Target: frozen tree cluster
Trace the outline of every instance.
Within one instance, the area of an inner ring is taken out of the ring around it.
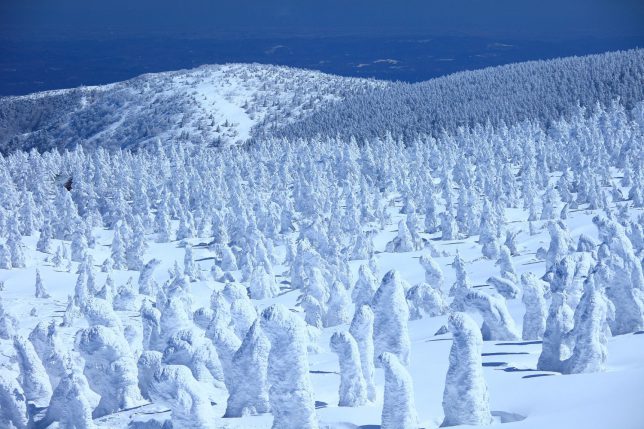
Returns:
[[[131,141],[135,151],[78,145],[64,150],[52,147],[54,139],[74,140],[76,123],[64,132],[54,127],[40,133],[39,151],[4,151],[0,161],[0,428],[93,428],[138,411],[149,418],[140,427],[211,429],[237,419],[269,420],[276,429],[314,429],[329,424],[316,407],[382,407],[382,428],[418,428],[431,424],[415,402],[413,373],[424,363],[419,353],[440,324],[439,334],[452,340],[443,395],[444,426],[489,424],[493,422],[481,356],[484,341],[543,343],[535,368],[569,374],[605,371],[611,337],[644,331],[644,216],[638,213],[644,206],[644,104],[623,87],[634,86],[626,52],[612,55],[533,65],[547,76],[568,75],[572,63],[614,61],[614,70],[628,69],[616,80],[614,99],[570,88],[580,104],[546,105],[544,100],[528,99],[520,116],[517,106],[466,105],[463,124],[446,115],[445,106],[427,112],[428,100],[445,100],[441,86],[421,84],[411,100],[408,86],[351,80],[342,89],[314,74],[291,81],[282,69],[232,65],[219,77],[233,79],[236,72],[255,82],[276,74],[284,85],[266,84],[244,104],[260,121],[247,145],[234,145],[236,126],[174,110],[172,102],[184,98],[163,93],[154,109],[166,109],[166,119],[156,124],[126,116],[122,130],[108,130],[115,142]],[[329,99],[308,94],[271,102],[270,92],[303,87],[354,98],[306,113]],[[453,105],[462,105],[488,83],[445,77],[449,85],[464,85]],[[314,388],[320,380],[333,380],[338,404],[320,404]],[[394,98],[396,109],[417,112],[386,121],[377,106]],[[527,73],[522,65],[494,72],[496,78],[514,81]],[[357,106],[376,111],[371,126],[346,113]],[[545,100],[551,100],[564,83],[543,78]],[[292,119],[308,119],[275,129],[289,107],[298,108]],[[94,93],[86,114],[97,115],[106,95]],[[143,81],[135,79],[133,100],[150,93]],[[229,131],[212,142],[208,128],[218,126]],[[355,130],[340,128],[345,115],[356,120]],[[362,86],[382,88],[381,101]],[[25,110],[24,100],[15,100],[16,115]],[[407,123],[423,112],[422,125]],[[159,130],[168,131],[161,140],[150,137]],[[528,95],[521,86],[511,98]],[[185,96],[197,104],[201,98],[191,93]],[[172,122],[184,123],[175,134]],[[444,125],[440,133],[426,127]],[[211,73],[203,67],[195,77]]]

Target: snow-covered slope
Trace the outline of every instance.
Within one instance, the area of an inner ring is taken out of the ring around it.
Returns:
[[[187,141],[198,144],[214,145],[244,142],[254,134],[253,127],[280,127],[309,115],[322,107],[374,87],[385,87],[387,83],[370,80],[338,77],[317,72],[278,66],[252,64],[205,65],[191,70],[142,75],[127,81],[108,85],[43,92],[25,96],[0,98],[0,151],[35,148],[42,150],[58,147],[73,147],[78,144],[88,147],[131,148],[143,146],[158,141],[175,144]]]
[[[288,67],[253,64],[210,65],[188,70],[143,75],[127,81],[108,85],[52,91],[17,97],[0,97],[0,151],[6,153],[20,149],[70,148],[80,144],[86,147],[135,148],[156,143],[175,144],[186,142],[203,145],[232,144],[265,137],[312,138],[316,136],[370,138],[391,135],[410,139],[479,124],[509,125],[528,120],[546,125],[574,112],[579,105],[591,110],[598,104],[606,105],[617,99],[629,109],[644,98],[644,49],[595,55],[519,63],[479,70],[462,72],[416,84],[348,78]]]
[[[590,110],[580,107],[543,127],[539,120],[473,127],[407,139],[389,134],[364,141],[343,138],[253,139],[253,124],[287,123],[286,112],[255,97],[252,106],[240,94],[277,92],[279,78],[244,89],[250,76],[232,77],[233,66],[172,74],[128,84],[26,97],[37,103],[44,95],[61,111],[72,98],[91,113],[86,123],[73,114],[59,133],[82,130],[95,137],[92,145],[118,143],[132,123],[145,123],[146,112],[178,106],[182,128],[156,126],[168,135],[166,143],[133,151],[83,147],[62,151],[14,151],[0,160],[0,428],[31,429],[211,429],[222,428],[327,429],[434,429],[446,424],[534,429],[641,429],[644,425],[642,380],[644,364],[644,104],[624,105],[618,99]],[[235,138],[250,137],[252,144],[218,147],[184,142],[209,112],[234,124]],[[307,102],[290,98],[285,88],[280,94],[297,115],[307,115]],[[312,77],[307,87],[320,87],[319,102],[339,96]],[[106,116],[99,131],[92,126],[101,108]],[[141,95],[161,101],[136,105]],[[146,122],[173,116],[164,111]]]

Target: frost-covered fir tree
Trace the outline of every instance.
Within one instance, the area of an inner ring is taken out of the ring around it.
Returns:
[[[351,319],[351,309],[350,307],[351,301],[344,285],[339,280],[332,283],[329,292],[329,298],[326,304],[326,309],[327,307],[324,323],[324,327],[331,327],[343,324],[349,323]]]
[[[385,381],[384,394],[381,424],[381,429],[414,429],[418,428],[418,424],[414,398],[413,381],[408,371],[395,354],[387,352],[385,352],[378,357],[379,365],[384,368],[385,374]]]
[[[0,297],[0,339],[8,340],[12,338],[19,326],[17,319],[10,313],[5,309],[1,296]]]
[[[405,290],[402,278],[397,271],[391,270],[383,278],[381,284],[374,297],[373,303],[374,319],[374,341],[375,355],[378,356],[385,352],[390,352],[396,355],[404,365],[409,365],[410,343],[408,331],[409,310],[405,295]]]
[[[82,262],[88,249],[88,245],[84,230],[84,222],[80,222],[80,223],[76,225],[74,232],[72,233],[71,250],[71,260],[77,262]]]
[[[158,285],[153,276],[155,269],[160,265],[161,261],[157,259],[151,259],[144,265],[139,276],[138,284],[139,288],[139,293],[150,296],[155,296],[158,292]]]
[[[133,407],[141,404],[142,400],[138,386],[136,361],[129,345],[121,333],[113,328],[102,326],[94,326],[77,332],[76,347],[85,361],[84,372],[92,389],[98,393],[101,397],[99,404],[93,412],[95,418],[121,410]]]
[[[499,258],[495,264],[499,266],[501,277],[502,277],[516,283],[518,282],[518,278],[512,260],[510,249],[504,245],[499,248]]]
[[[48,427],[55,422],[62,428],[75,429],[95,429],[96,426],[92,418],[92,405],[87,396],[90,391],[87,381],[83,375],[78,373],[70,372],[61,379],[53,393],[51,402],[49,404],[45,417],[40,423],[44,427]]]
[[[454,240],[458,239],[458,226],[454,216],[451,210],[446,210],[440,214],[440,222],[441,240]]]
[[[30,421],[28,413],[28,406],[26,397],[17,379],[10,374],[0,373],[0,427],[5,427],[9,429],[26,429],[30,426]]]
[[[338,405],[342,407],[352,407],[364,405],[367,401],[367,386],[363,374],[358,346],[355,339],[348,332],[335,332],[330,339],[330,348],[338,356],[341,380],[339,390],[339,401]]]
[[[51,297],[43,285],[41,276],[39,271],[37,268],[36,272],[35,291],[35,297],[37,298],[41,298],[46,299]]]
[[[161,337],[161,331],[160,324],[161,314],[159,310],[153,306],[149,300],[144,299],[140,310],[142,325],[142,342],[144,350],[157,350],[164,346]]]
[[[430,317],[442,315],[447,311],[447,306],[445,299],[441,290],[437,288],[433,287],[426,283],[421,283],[410,288],[406,293],[406,297],[410,313],[410,320],[416,320],[422,318],[424,314]]]
[[[121,228],[124,224],[120,220],[116,225],[114,230],[114,234],[111,246],[111,257],[113,261],[113,267],[118,270],[122,270],[127,268],[126,252],[126,244],[124,240],[127,238],[122,235],[126,228]]]
[[[45,218],[42,225],[40,229],[40,233],[39,238],[36,245],[36,250],[45,253],[49,253],[52,249],[51,239],[53,238],[53,235],[51,223],[49,219]]]
[[[491,286],[495,288],[499,295],[506,299],[515,299],[518,295],[520,291],[516,284],[512,281],[504,278],[493,276],[487,279],[487,283]]]
[[[479,228],[479,243],[482,247],[482,252],[484,257],[494,260],[498,257],[499,246],[498,243],[497,236],[499,220],[495,214],[491,204],[486,198],[484,205],[483,211],[481,215],[481,220]]]
[[[47,373],[32,343],[22,336],[14,336],[13,343],[20,370],[19,380],[24,392],[27,401],[41,407],[48,405],[52,395],[52,387]]]
[[[465,309],[469,311],[477,311],[483,319],[483,324],[481,328],[481,332],[484,340],[493,340],[512,341],[517,340],[521,337],[512,317],[507,308],[504,297],[491,295],[477,290],[473,290],[465,295],[463,301]]]
[[[400,220],[398,226],[398,232],[396,237],[386,245],[385,252],[398,252],[396,253],[410,252],[416,250],[420,247],[415,244],[413,237],[405,221],[406,220]]]
[[[165,404],[170,408],[172,425],[188,429],[214,429],[216,417],[207,394],[204,389],[194,377],[189,369],[182,365],[164,365],[161,361],[160,353],[147,351],[143,353],[139,359],[137,367],[140,378],[140,382],[147,397],[155,402]]]
[[[22,237],[19,231],[19,227],[17,218],[13,217],[9,219],[7,227],[8,231],[6,245],[11,258],[11,267],[16,268],[22,268],[26,267],[26,257],[24,251],[24,244],[22,240]]]
[[[428,254],[424,254],[418,259],[425,272],[425,282],[437,289],[442,289],[444,285],[444,276],[442,271],[438,263]]]
[[[309,377],[309,368],[307,354],[307,341],[305,328],[299,319],[283,306],[276,304],[265,309],[261,315],[261,325],[271,344],[268,360],[269,401],[274,418],[272,428],[277,429],[316,429],[318,425],[312,386]]]
[[[452,313],[448,320],[449,329],[452,333],[453,339],[449,357],[449,367],[447,372],[443,397],[443,409],[445,417],[441,426],[472,425],[487,425],[492,423],[492,418],[489,408],[489,397],[486,383],[484,379],[481,354],[483,342],[480,332],[475,322],[464,313]]]
[[[279,286],[276,282],[274,275],[268,273],[263,269],[258,267],[253,270],[249,280],[249,291],[251,298],[259,300],[261,299],[272,298],[278,295],[280,291]]]
[[[267,377],[267,372],[270,343],[261,329],[259,320],[256,320],[248,331],[240,347],[233,357],[232,362],[231,381],[225,417],[238,417],[269,412],[270,410]]]
[[[626,235],[624,228],[617,222],[596,216],[593,220],[599,231],[599,237],[605,246],[603,252],[599,252],[598,256],[601,264],[597,268],[596,280],[601,286],[606,288],[606,294],[615,308],[615,318],[609,322],[613,335],[619,335],[644,329],[644,275],[641,260],[636,256],[631,242]]]
[[[565,292],[561,291],[556,291],[552,293],[551,301],[543,337],[542,350],[537,363],[537,369],[548,371],[561,371],[562,362],[569,357],[570,352],[566,337],[573,327],[573,312],[566,302]]]
[[[573,338],[574,346],[571,356],[562,363],[562,372],[569,374],[595,372],[604,370],[607,357],[607,339],[610,335],[610,329],[608,325],[608,320],[610,316],[610,304],[602,289],[595,284],[594,275],[585,282],[585,290],[579,303],[575,310],[574,319],[574,326],[570,334]]]
[[[193,254],[192,246],[187,243],[185,247],[184,264],[184,275],[188,277],[191,281],[195,281],[199,279],[200,275],[199,266],[195,262]]]
[[[374,377],[375,370],[374,359],[373,327],[374,321],[374,315],[372,310],[367,304],[357,308],[354,314],[349,330],[350,333],[356,341],[360,355],[361,367],[367,390],[367,397],[369,401],[375,401],[376,397],[376,393]]]
[[[464,298],[471,290],[471,286],[465,267],[465,262],[457,251],[456,255],[453,261],[452,266],[455,271],[456,280],[449,290],[449,296],[455,297],[454,298],[450,306],[450,308],[455,311],[464,311]]]
[[[559,261],[571,252],[574,251],[574,244],[565,224],[560,221],[558,222],[550,222],[548,225],[548,229],[550,236],[550,244],[546,254],[546,271],[550,271],[553,266]]]
[[[8,245],[4,243],[0,243],[0,269],[11,269],[12,267],[12,261],[11,263],[12,258],[9,246]]]
[[[357,309],[363,305],[371,305],[375,293],[378,288],[378,284],[374,275],[368,265],[362,264],[358,271],[358,279],[355,284],[351,296],[353,302]]]
[[[125,250],[126,264],[128,269],[141,271],[144,266],[144,255],[147,248],[147,244],[145,234],[145,228],[140,216],[134,217],[132,236],[127,245]]]
[[[521,281],[523,289],[522,301],[525,306],[525,311],[523,319],[522,340],[540,340],[543,336],[545,329],[548,312],[546,301],[544,295],[544,287],[533,273],[528,272],[521,275]]]

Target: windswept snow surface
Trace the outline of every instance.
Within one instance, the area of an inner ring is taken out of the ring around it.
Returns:
[[[609,338],[607,372],[567,375],[535,370],[541,348],[540,341],[485,341],[483,349],[483,367],[495,423],[492,427],[531,429],[615,429],[641,429],[644,424],[644,388],[644,336],[637,333]],[[40,319],[61,321],[68,294],[72,294],[76,280],[76,262],[71,273],[53,268],[42,253],[34,251],[37,237],[27,237],[26,242],[31,263],[26,269],[0,270],[0,280],[5,282],[5,291],[1,293],[4,304],[20,321],[20,334],[27,336]],[[439,328],[447,323],[447,316],[410,321],[411,355],[409,369],[414,382],[415,400],[421,428],[438,428],[444,418],[441,404],[451,342],[450,334],[433,335]],[[338,407],[339,369],[337,355],[328,348],[332,333],[347,326],[325,329],[316,343],[320,350],[319,354],[309,354],[310,370],[320,427],[337,428],[379,428],[383,394],[384,378],[382,369],[376,369],[377,401],[373,404],[357,407]],[[457,250],[466,263],[466,270],[474,287],[492,293],[492,287],[485,284],[487,279],[499,271],[492,261],[483,259],[475,237],[456,241],[433,241],[434,248],[448,255],[435,258],[445,274],[446,289],[455,279],[451,264]],[[423,251],[400,253],[383,253],[386,243],[396,236],[401,201],[394,197],[395,205],[389,209],[394,221],[374,237],[380,277],[390,269],[397,269],[411,285],[424,280],[424,270],[417,260]],[[543,274],[546,262],[535,257],[536,248],[548,245],[549,237],[543,225],[537,235],[529,236],[525,211],[507,210],[507,222],[522,230],[518,237],[520,255],[513,259],[518,276],[527,271]],[[150,404],[110,415],[95,421],[100,429],[124,428],[132,421],[162,420],[170,416],[167,408]],[[155,272],[155,278],[160,284],[169,278],[167,271],[175,262],[183,260],[184,251],[176,242],[161,244],[151,242],[145,259],[158,258],[162,262]],[[268,414],[238,418],[218,418],[214,427],[229,428],[270,428],[273,416]],[[581,233],[597,238],[597,233],[591,221],[594,211],[571,212],[566,223],[575,241]],[[195,309],[208,301],[212,291],[224,288],[223,284],[209,280],[193,283],[191,287]],[[254,302],[260,310],[274,303],[282,303],[300,315],[302,308],[295,306],[298,292],[283,284],[280,297]],[[208,275],[213,254],[202,245],[208,238],[202,237],[189,240],[194,246],[194,254],[203,273]],[[95,261],[103,261],[110,253],[111,231],[95,230],[99,237],[96,248],[89,250]],[[36,267],[40,271],[52,299],[33,299]],[[0,372],[7,374],[11,359],[11,342],[0,340]],[[133,277],[136,283],[138,272],[114,270],[111,275],[117,288]],[[520,300],[508,300],[508,307],[515,321],[520,324],[524,310]],[[66,343],[71,344],[76,330],[86,325],[80,317],[73,327],[59,329]],[[215,401],[215,414],[222,417],[226,406],[226,396]],[[123,321],[139,317],[137,312],[118,312]],[[352,261],[350,265],[355,279],[361,261]],[[105,282],[106,274],[98,272],[96,282],[99,286]],[[277,266],[277,281],[284,280],[283,267]],[[632,212],[635,217],[643,211],[639,209]],[[29,316],[33,307],[38,316]],[[277,253],[283,254],[284,249],[278,246]],[[424,238],[434,237],[423,233]],[[60,242],[54,239],[54,247]]]

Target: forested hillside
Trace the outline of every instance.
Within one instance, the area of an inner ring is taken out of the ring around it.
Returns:
[[[305,137],[314,135],[370,137],[381,136],[386,132],[409,139],[421,134],[437,135],[445,131],[452,131],[461,126],[471,126],[489,121],[493,125],[510,125],[526,120],[537,121],[544,125],[573,113],[581,106],[591,109],[598,103],[606,105],[617,98],[628,110],[644,98],[644,49],[596,55],[520,63],[474,71],[463,72],[417,84],[397,83],[373,90],[322,109],[309,117],[280,130],[279,135],[291,137]]]

